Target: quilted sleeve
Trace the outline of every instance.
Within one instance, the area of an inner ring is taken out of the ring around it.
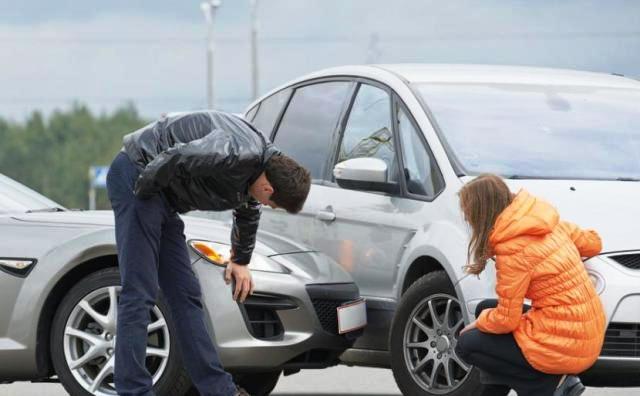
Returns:
[[[246,265],[250,263],[251,257],[255,246],[256,236],[261,215],[261,206],[259,202],[252,198],[248,203],[242,205],[233,211],[233,225],[231,233],[232,249],[232,254],[231,261],[237,264]]]
[[[570,236],[582,257],[592,257],[598,254],[602,251],[602,242],[598,233],[594,230],[583,230],[575,224],[567,222],[563,222],[565,227],[566,227]]]
[[[522,314],[524,298],[530,283],[531,275],[531,268],[525,263],[520,263],[512,256],[496,255],[496,274],[497,272],[496,290],[498,297],[498,304],[496,308],[487,309],[483,310],[477,320],[477,328],[481,331],[488,333],[499,334],[511,333],[518,327]]]

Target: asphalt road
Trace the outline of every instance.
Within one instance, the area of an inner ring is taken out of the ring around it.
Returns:
[[[282,378],[273,396],[351,396],[355,395],[364,396],[396,396],[401,395],[389,370],[362,368],[352,368],[340,366],[323,370],[308,370],[292,376]],[[59,384],[41,384],[17,383],[8,385],[0,385],[0,396],[66,396],[64,389]],[[640,396],[640,388],[613,389],[589,388],[583,396]]]

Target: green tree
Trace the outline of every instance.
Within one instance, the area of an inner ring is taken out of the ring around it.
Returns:
[[[35,111],[22,123],[13,122],[0,118],[0,172],[38,191],[65,206],[71,208],[87,208],[88,202],[89,175],[88,170],[91,165],[108,165],[122,145],[122,136],[139,128],[149,122],[139,115],[134,105],[130,103],[123,106],[110,113],[95,115],[84,105],[76,103],[67,111],[55,111],[47,119],[40,112]],[[99,191],[97,203],[98,208],[106,209],[110,207],[104,191]]]

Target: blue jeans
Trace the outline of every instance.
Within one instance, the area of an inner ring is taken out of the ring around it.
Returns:
[[[191,265],[184,234],[184,224],[178,215],[171,208],[162,194],[158,194],[147,200],[136,198],[133,192],[139,171],[126,154],[121,151],[114,160],[107,177],[107,190],[115,215],[115,230],[122,287],[118,309],[114,380],[117,393],[122,396],[153,395],[152,379],[145,366],[147,339],[147,327],[150,321],[150,311],[156,302],[160,288],[170,308],[185,366],[194,384],[201,395],[235,395],[235,388],[231,376],[222,368],[214,346],[205,325],[200,286]]]

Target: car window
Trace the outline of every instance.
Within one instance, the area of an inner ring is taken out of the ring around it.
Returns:
[[[0,175],[0,213],[20,212],[24,212],[28,210],[35,210],[54,207],[58,207],[62,208],[62,206],[21,184],[1,174]]]
[[[251,122],[254,118],[258,110],[259,106],[259,104],[257,104],[249,110],[246,113],[244,117],[247,120]]]
[[[379,158],[386,162],[389,170],[389,181],[397,181],[397,170],[391,116],[391,102],[389,94],[385,90],[363,83],[359,88],[347,121],[338,153],[337,162],[341,162],[349,159],[365,157]]]
[[[254,109],[250,110],[247,114],[247,120],[250,120],[254,126],[266,136],[270,137],[274,127],[276,120],[289,97],[291,90],[289,89],[284,89],[263,100],[260,104],[258,108],[254,107],[258,112],[251,119],[250,114]]]
[[[403,171],[406,183],[408,193],[427,197],[433,197],[439,192],[443,183],[442,177],[432,156],[425,146],[417,131],[404,110],[400,107],[397,118],[399,137],[401,143],[403,162]]]
[[[296,89],[279,126],[274,143],[280,150],[298,161],[310,171],[313,179],[323,179],[326,172],[326,165],[331,149],[331,140],[340,118],[340,114],[350,91],[351,83],[346,81],[313,84]]]

